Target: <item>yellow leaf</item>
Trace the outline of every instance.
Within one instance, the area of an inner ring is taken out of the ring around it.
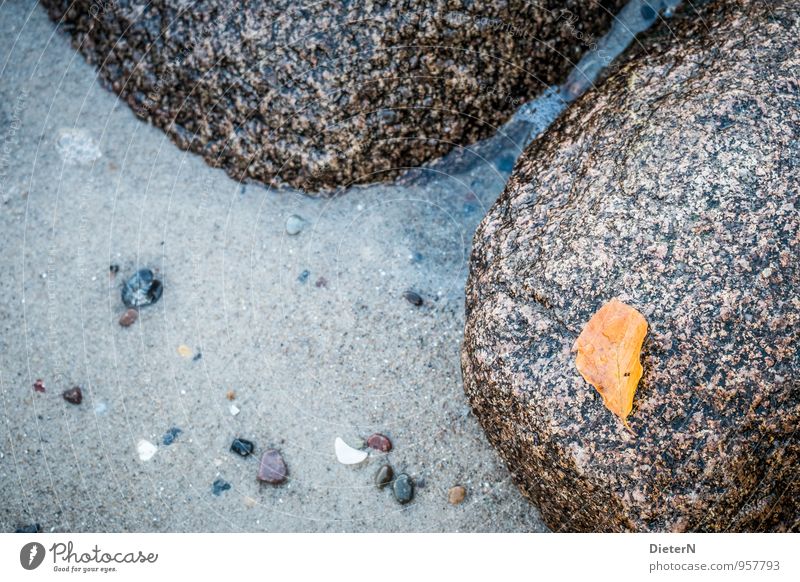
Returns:
[[[603,398],[605,406],[622,420],[624,425],[629,429],[626,419],[632,408],[634,395],[643,371],[639,358],[643,341],[647,331],[647,323],[643,315],[634,308],[613,298],[598,310],[588,322],[574,344],[573,351],[577,351],[576,367],[586,381],[595,387]]]

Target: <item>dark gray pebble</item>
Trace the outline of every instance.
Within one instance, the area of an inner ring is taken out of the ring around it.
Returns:
[[[409,475],[402,473],[393,481],[393,492],[396,499],[400,504],[405,504],[411,501],[414,495],[414,483],[412,479]]]
[[[167,446],[172,444],[174,442],[178,435],[182,433],[182,430],[176,427],[171,427],[165,434],[162,439],[162,443]]]
[[[29,534],[36,533],[41,533],[41,527],[39,523],[30,524],[21,526],[15,529],[15,533],[25,533]]]
[[[305,270],[299,275],[298,280],[301,283],[306,283],[310,275],[310,271],[306,270]]]
[[[378,471],[375,476],[375,483],[378,488],[382,489],[392,481],[394,474],[392,467],[389,465],[383,465]]]
[[[235,438],[232,443],[230,449],[233,452],[239,455],[239,456],[246,457],[253,454],[254,450],[254,443],[248,440],[239,438]]]
[[[62,393],[62,397],[68,402],[72,404],[77,405],[81,404],[82,400],[82,392],[80,387],[76,386],[72,388],[67,390]]]
[[[215,496],[219,496],[223,492],[231,489],[231,485],[227,482],[222,479],[216,479],[212,485],[212,492]]]
[[[421,296],[417,293],[411,290],[407,290],[403,295],[406,300],[413,305],[418,307],[423,305],[423,300]]]
[[[121,295],[123,303],[130,308],[147,306],[155,303],[160,299],[163,292],[163,287],[160,281],[154,278],[153,272],[149,269],[140,269],[123,284]]]

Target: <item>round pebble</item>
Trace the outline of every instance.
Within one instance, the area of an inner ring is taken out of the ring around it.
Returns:
[[[248,440],[240,438],[235,438],[232,443],[230,449],[233,452],[239,455],[239,456],[246,457],[253,454],[255,448],[254,443]]]
[[[414,483],[412,479],[409,475],[402,473],[393,481],[393,493],[397,501],[402,504],[406,504],[412,500],[414,495]]]
[[[137,321],[138,317],[138,310],[131,308],[124,312],[121,316],[119,320],[119,325],[123,327],[128,327],[132,325]]]
[[[421,296],[417,293],[411,290],[407,290],[403,295],[406,300],[413,305],[418,307],[423,305],[423,300]]]
[[[67,390],[62,393],[62,397],[68,402],[72,404],[77,405],[81,404],[82,400],[82,392],[80,387],[76,386],[72,388]]]
[[[389,438],[379,433],[376,433],[367,438],[367,445],[372,449],[386,453],[390,452],[392,449],[392,444]]]
[[[457,505],[463,502],[465,498],[466,494],[466,489],[462,486],[458,485],[451,488],[448,492],[448,502],[453,505]]]
[[[269,449],[263,454],[261,459],[257,477],[259,481],[271,484],[278,484],[283,483],[286,479],[288,474],[287,467],[279,451],[275,449]]]
[[[394,474],[392,467],[389,465],[383,465],[378,471],[375,476],[375,483],[378,488],[382,489],[392,481]]]
[[[146,306],[155,303],[160,299],[163,292],[163,287],[160,281],[155,278],[153,272],[149,269],[141,269],[128,279],[122,287],[121,297],[124,304],[130,308]]]
[[[290,215],[287,220],[285,227],[287,234],[292,235],[296,235],[300,233],[303,229],[305,225],[305,220],[301,217],[297,215]]]

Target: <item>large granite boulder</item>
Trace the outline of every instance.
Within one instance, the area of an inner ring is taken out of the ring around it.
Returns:
[[[704,6],[699,18],[680,19],[644,42],[645,49],[595,92],[580,99],[546,134],[527,149],[504,192],[480,226],[475,237],[467,293],[467,319],[462,362],[466,393],[492,444],[498,449],[523,492],[539,507],[548,526],[559,531],[766,531],[800,529],[800,355],[800,40],[800,21],[795,2],[723,0]],[[633,435],[603,405],[601,397],[577,372],[572,345],[593,312],[616,296],[644,313],[650,328],[643,350],[644,373],[629,420]]]
[[[625,0],[484,0],[319,1],[305,4],[291,0],[200,1],[176,0],[42,0],[52,18],[73,35],[75,45],[100,71],[100,77],[142,117],[166,130],[179,146],[202,154],[210,164],[225,168],[234,178],[286,183],[311,191],[389,179],[405,169],[442,155],[458,144],[468,144],[491,134],[521,104],[560,79],[602,33]]]

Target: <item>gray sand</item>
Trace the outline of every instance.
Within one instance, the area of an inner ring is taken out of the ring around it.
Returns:
[[[416,181],[354,189],[334,200],[315,200],[296,193],[237,183],[193,154],[178,150],[161,131],[136,120],[131,111],[96,82],[95,74],[31,0],[0,4],[0,283],[0,418],[0,532],[37,522],[47,531],[544,531],[536,509],[522,498],[470,412],[462,387],[459,362],[467,258],[473,231],[508,179],[490,160],[448,173],[441,164]],[[390,436],[395,448],[387,460],[423,483],[412,503],[400,507],[388,490],[377,491],[372,478],[386,457],[374,453],[362,467],[339,465],[332,444],[339,435],[352,444],[378,430]],[[120,283],[140,265],[156,269],[166,288],[160,303],[144,309],[134,327],[120,328]],[[258,450],[279,447],[289,467],[290,480],[280,488],[256,483],[257,459],[241,459],[227,450],[236,435],[255,441]],[[141,462],[135,448],[141,438],[160,445],[152,460]],[[300,235],[288,236],[283,225],[292,213],[308,220]],[[458,483],[469,490],[463,505],[449,506],[446,491]],[[61,391],[82,385],[85,399],[78,407],[62,400]],[[422,295],[426,304],[415,308],[401,296],[410,287]],[[160,439],[171,426],[183,431],[171,446],[163,446]],[[232,488],[215,497],[210,488],[217,477],[230,482]],[[227,391],[235,390],[239,415],[230,414]],[[203,355],[198,360],[178,354],[182,344]],[[35,380],[43,379],[47,393],[33,392]],[[111,262],[121,266],[116,278],[108,274]],[[525,143],[510,147],[516,156]]]

